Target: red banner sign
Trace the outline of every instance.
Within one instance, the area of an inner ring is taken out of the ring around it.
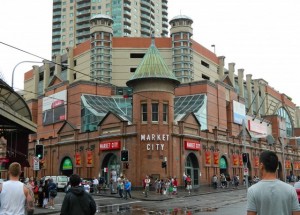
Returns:
[[[81,158],[81,154],[78,152],[76,152],[75,155],[75,167],[80,167],[82,165]]]
[[[256,156],[254,158],[254,167],[257,168],[259,167],[259,158],[260,157]]]
[[[185,149],[192,150],[199,150],[201,149],[201,145],[200,142],[185,141],[184,142]]]
[[[215,152],[213,153],[214,159],[214,165],[220,166],[219,165],[219,152]]]
[[[93,155],[92,151],[88,150],[87,153],[87,157],[86,155],[87,160],[86,164],[88,164],[85,166],[89,167],[93,167]]]
[[[114,141],[110,142],[104,142],[99,144],[99,149],[100,151],[109,150],[119,150],[121,147],[121,142],[119,141]]]
[[[291,161],[289,160],[285,160],[285,167],[286,169],[290,169],[291,167]]]
[[[294,170],[299,170],[300,168],[300,162],[298,161],[294,161]]]
[[[205,151],[205,165],[211,165],[211,152],[209,151]]]
[[[243,166],[243,161],[242,154],[240,154],[239,157],[239,165],[242,166]]]
[[[233,164],[234,166],[238,166],[239,164],[239,158],[237,154],[233,154],[232,159],[233,157]]]

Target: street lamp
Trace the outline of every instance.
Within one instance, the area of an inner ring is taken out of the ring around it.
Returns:
[[[16,67],[23,63],[42,63],[44,62],[36,61],[22,61],[18,63],[18,65],[17,63],[13,69],[12,74],[12,79],[11,86],[13,89],[14,85],[14,74]]]

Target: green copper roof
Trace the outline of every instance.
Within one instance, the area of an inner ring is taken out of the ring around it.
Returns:
[[[139,65],[134,74],[131,78],[127,83],[133,81],[133,80],[151,78],[161,78],[174,80],[176,84],[180,83],[171,70],[169,69],[164,60],[160,54],[154,43],[154,39],[151,45],[145,55],[142,61]]]

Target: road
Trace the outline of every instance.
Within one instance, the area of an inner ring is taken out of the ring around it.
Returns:
[[[98,210],[97,215],[113,215],[117,214],[130,215],[148,215],[152,214],[165,215],[202,215],[206,214],[213,215],[244,215],[246,212],[246,195],[245,190],[238,190],[236,191],[232,191],[202,195],[191,196],[187,197],[175,197],[171,199],[162,201],[148,201],[137,199],[130,199],[126,200],[112,197],[94,196],[94,198],[98,206]],[[64,194],[60,194],[57,200],[56,208],[60,208],[62,199]],[[60,213],[53,213],[58,215]]]

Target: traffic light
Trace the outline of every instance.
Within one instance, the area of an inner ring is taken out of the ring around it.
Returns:
[[[167,162],[166,161],[162,161],[162,162],[161,166],[162,164],[162,168],[166,168],[167,166]]]
[[[242,156],[243,163],[248,163],[249,158],[249,154],[247,153],[243,153]]]
[[[129,155],[128,150],[122,150],[121,153],[121,161],[126,162],[129,160]]]
[[[38,145],[35,145],[35,156],[39,158],[39,159],[43,159],[44,155],[44,145],[40,144],[36,144]]]

